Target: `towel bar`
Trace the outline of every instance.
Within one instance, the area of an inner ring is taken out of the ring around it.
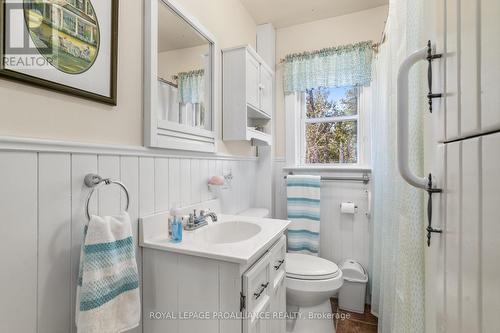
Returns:
[[[125,185],[118,181],[112,180],[108,178],[103,178],[96,174],[87,174],[84,179],[84,184],[91,189],[86,201],[86,216],[90,222],[89,204],[92,196],[95,190],[99,185],[103,183],[106,185],[115,184],[120,186],[124,191],[126,195],[126,204],[125,211],[128,211],[130,202],[130,198],[129,193]]]
[[[367,174],[363,174],[363,176],[361,177],[331,177],[321,176],[321,180],[324,181],[352,181],[363,182],[364,184],[368,184],[370,180],[370,178]],[[290,172],[289,175],[293,175],[294,174]],[[288,178],[287,177],[285,174],[284,179]]]

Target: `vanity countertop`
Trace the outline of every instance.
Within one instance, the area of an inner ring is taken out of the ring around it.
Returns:
[[[211,222],[206,226],[193,231],[183,230],[183,240],[179,243],[173,243],[168,238],[168,213],[151,216],[141,219],[140,242],[141,247],[203,257],[245,265],[253,262],[275,242],[279,239],[289,225],[290,221],[274,219],[219,214],[217,222]],[[246,231],[252,236],[246,240]],[[224,237],[235,238],[230,240]],[[238,236],[243,240],[237,240]]]

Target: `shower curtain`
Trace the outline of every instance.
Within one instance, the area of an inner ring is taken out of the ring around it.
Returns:
[[[396,153],[396,82],[398,67],[406,56],[425,45],[423,34],[423,0],[390,0],[389,17],[385,28],[386,39],[374,61],[373,77],[373,187],[374,195],[373,230],[372,287],[372,312],[379,316],[379,333],[423,333],[425,326],[424,303],[424,217],[423,192],[415,189],[406,184],[401,177],[397,168]],[[425,76],[424,64],[420,64],[411,72],[410,80],[410,165],[415,172],[422,174],[423,164],[423,113],[426,109],[424,88]]]
[[[169,84],[158,79],[158,120],[167,120],[175,122],[179,122],[179,112],[178,89],[170,84]]]

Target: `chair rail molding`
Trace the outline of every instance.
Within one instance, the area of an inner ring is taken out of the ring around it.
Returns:
[[[157,157],[186,159],[189,158],[201,158],[209,160],[230,160],[255,161],[259,157],[251,156],[244,156],[224,154],[218,154],[187,151],[170,150],[166,149],[149,148],[137,146],[91,143],[58,140],[31,138],[0,136],[0,151],[24,151],[74,153],[89,154],[112,155],[128,156],[149,157]]]

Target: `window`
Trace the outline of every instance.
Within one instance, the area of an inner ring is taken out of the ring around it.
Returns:
[[[63,14],[63,23],[64,21],[63,27],[69,31],[69,32],[73,33],[75,32],[76,20],[73,14],[65,11]]]
[[[301,120],[301,162],[307,164],[357,164],[359,160],[359,110],[358,105],[360,91],[359,87],[352,87],[324,88],[315,88],[306,91]]]
[[[83,12],[85,12],[85,1],[83,0],[76,0],[76,8],[77,8]]]

